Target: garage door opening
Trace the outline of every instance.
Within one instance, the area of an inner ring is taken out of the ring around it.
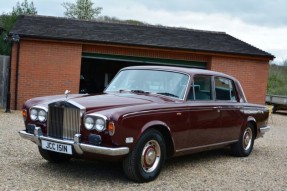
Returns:
[[[82,58],[81,70],[80,89],[80,93],[101,93],[106,87],[117,73],[119,70],[125,67],[139,65],[139,63],[133,62],[123,61],[107,60]],[[149,64],[147,65],[151,65],[153,64]]]
[[[81,70],[80,89],[80,93],[87,93],[92,94],[97,93],[101,93],[107,86],[120,69],[130,66],[143,65],[159,65],[176,66],[180,66],[196,68],[206,69],[207,63],[203,62],[188,61],[172,60],[167,59],[147,58],[125,56],[107,55],[91,53],[83,53],[82,57]]]

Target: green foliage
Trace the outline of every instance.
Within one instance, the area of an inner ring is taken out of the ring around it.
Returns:
[[[268,94],[275,95],[281,95],[286,96],[287,94],[287,60],[285,60],[281,65],[271,64],[269,69],[268,88],[267,90]]]
[[[17,19],[17,16],[15,15],[11,16],[13,15],[4,14],[4,12],[0,17],[0,26],[6,31],[4,32],[2,33],[0,38],[0,55],[9,55],[10,53],[10,49],[9,45],[5,42],[4,41],[4,35],[5,37],[7,31],[7,33],[11,30]]]
[[[23,0],[25,1],[20,4],[18,1],[15,8],[14,6],[11,14],[13,16],[14,16],[25,15],[23,14],[30,15],[37,15],[37,11],[35,7],[34,6],[33,2],[29,3],[27,0]]]
[[[90,20],[94,19],[100,14],[102,9],[101,7],[97,7],[93,8],[94,3],[90,0],[77,0],[76,3],[70,3],[66,2],[61,5],[67,10],[63,13],[69,18],[73,18],[86,20]]]
[[[8,13],[2,13],[0,16],[0,26],[5,30],[5,34],[3,33],[1,34],[0,45],[0,55],[9,55],[10,53],[10,48],[7,43],[5,43],[3,39],[4,37],[4,35],[8,34],[16,22],[19,15],[24,15],[22,14],[31,15],[36,15],[37,13],[37,11],[35,7],[34,6],[33,2],[30,3],[26,0],[20,4],[21,3],[17,2],[16,6],[12,8],[12,12]]]
[[[97,21],[99,21],[113,23],[127,24],[138,25],[148,25],[147,23],[135,20],[121,20],[115,17],[103,16],[99,17],[98,16]]]

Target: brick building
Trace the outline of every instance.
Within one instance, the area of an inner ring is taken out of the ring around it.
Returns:
[[[23,102],[29,98],[55,94],[62,94],[67,88],[73,93],[78,93],[82,90],[94,93],[102,91],[119,69],[126,66],[137,65],[170,65],[201,68],[227,73],[239,79],[245,91],[248,102],[264,104],[267,84],[269,62],[274,56],[235,38],[223,32],[216,32],[146,25],[146,26],[107,23],[91,21],[85,21],[54,17],[36,16],[21,16],[11,32],[20,36],[20,44],[13,44],[11,79],[11,109],[21,109]]]

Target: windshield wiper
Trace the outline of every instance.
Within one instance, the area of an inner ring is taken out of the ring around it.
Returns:
[[[125,92],[137,93],[142,94],[148,94],[151,92],[147,92],[142,90],[119,90],[120,93]]]
[[[126,90],[122,89],[118,91],[120,92],[119,93],[125,92],[129,92],[129,90]]]
[[[168,92],[160,92],[156,93],[159,94],[169,96],[178,98],[178,96]]]
[[[132,93],[138,93],[145,94],[149,94],[151,92],[147,92],[142,90],[131,90]]]

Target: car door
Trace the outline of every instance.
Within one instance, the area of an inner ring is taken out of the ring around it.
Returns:
[[[220,119],[221,115],[220,113],[220,109],[214,99],[212,80],[212,76],[208,76],[198,75],[199,76],[194,76],[193,83],[191,88],[187,99],[187,103],[189,106],[189,119],[190,119],[188,135],[189,136],[189,140],[187,148],[193,149],[194,148],[213,144],[218,142],[218,136],[220,136]]]
[[[241,105],[239,102],[239,97],[236,90],[234,83],[231,79],[220,77],[214,77],[215,96],[216,102],[219,108],[220,108],[221,118],[221,125],[220,123],[221,129],[221,133],[219,137],[218,136],[220,142],[225,142],[237,140],[240,133],[240,129],[242,125],[243,119],[242,121],[242,116],[240,111],[241,107]]]

